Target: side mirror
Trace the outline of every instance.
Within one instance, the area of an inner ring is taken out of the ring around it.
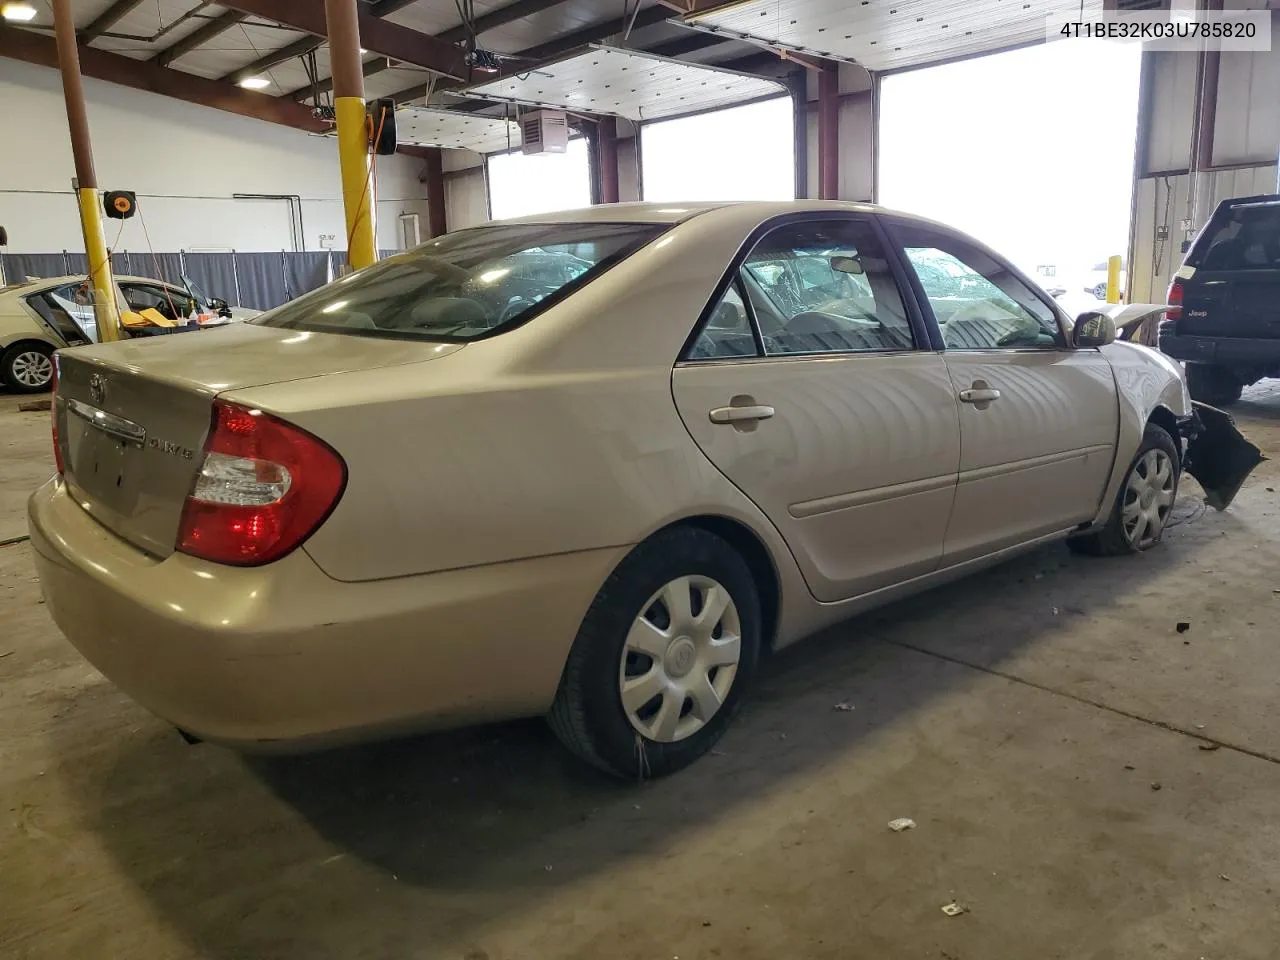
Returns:
[[[1114,321],[1108,314],[1092,311],[1087,311],[1077,316],[1072,333],[1072,342],[1075,347],[1101,347],[1113,343],[1117,337],[1117,329]]]

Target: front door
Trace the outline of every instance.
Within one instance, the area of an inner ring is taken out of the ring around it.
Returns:
[[[939,228],[900,224],[893,228],[928,302],[942,338],[946,366],[959,406],[961,450],[955,507],[946,537],[944,564],[957,563],[1094,519],[1112,468],[1119,424],[1118,394],[1110,364],[1097,349],[1070,349],[1057,311],[1007,264],[965,239]]]
[[[704,319],[700,333],[673,372],[673,392],[679,412],[694,439],[713,463],[766,513],[788,542],[814,596],[823,601],[837,601],[926,573],[937,568],[954,493],[960,450],[955,397],[943,358],[924,347],[923,329],[909,322],[894,275],[873,224],[865,218],[829,218],[789,222],[762,236]]]

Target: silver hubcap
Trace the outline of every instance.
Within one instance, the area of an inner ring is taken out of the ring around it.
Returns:
[[[11,367],[12,376],[20,384],[27,387],[42,387],[51,381],[53,373],[53,366],[51,358],[40,351],[33,350],[19,354],[13,361]]]
[[[1153,542],[1160,536],[1174,501],[1175,473],[1171,459],[1164,450],[1154,449],[1144,454],[1135,465],[1127,480],[1122,516],[1124,533],[1130,544],[1141,547]]]
[[[712,719],[726,699],[735,678],[741,652],[741,625],[737,609],[728,591],[715,580],[700,576],[684,576],[668,583],[650,598],[628,632],[618,676],[622,705],[634,729],[652,741],[675,742],[692,735]]]

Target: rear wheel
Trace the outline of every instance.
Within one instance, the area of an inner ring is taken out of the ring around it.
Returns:
[[[1229,405],[1240,399],[1244,384],[1231,370],[1216,365],[1187,362],[1186,367],[1186,375],[1188,390],[1193,399],[1217,407]]]
[[[1106,526],[1091,534],[1069,540],[1068,545],[1074,552],[1094,556],[1115,556],[1144,551],[1155,545],[1161,538],[1176,498],[1181,466],[1177,445],[1167,431],[1155,424],[1148,424],[1141,444],[1124,479]]]
[[[655,536],[632,551],[604,584],[589,609],[571,650],[549,718],[553,731],[573,753],[610,774],[625,778],[648,778],[675,771],[701,756],[717,741],[731,721],[757,664],[761,625],[757,593],[748,566],[729,544],[709,532],[694,528],[677,528]]]
[[[12,391],[20,393],[31,393],[49,389],[52,383],[54,370],[52,357],[53,349],[47,345],[32,343],[22,343],[12,347],[0,357],[0,378]]]

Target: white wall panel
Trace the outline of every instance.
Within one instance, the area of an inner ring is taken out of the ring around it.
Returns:
[[[339,247],[345,246],[336,140],[87,78],[84,82],[98,177],[102,187],[135,189],[155,250],[197,249],[294,250],[291,233],[279,216],[247,216],[245,201],[234,200],[232,194],[279,194],[299,197],[306,250],[320,249],[320,234],[334,234]],[[70,192],[73,167],[58,72],[50,69],[4,59],[0,87],[7,129],[23,131],[23,140],[34,148],[5,151],[0,186],[0,222],[8,228],[11,252],[83,251],[76,206]],[[422,163],[414,158],[397,156],[378,158],[378,244],[385,249],[399,246],[398,214],[405,212],[426,214],[425,188],[416,178]],[[119,248],[134,251],[147,249],[139,218],[125,222]],[[108,222],[108,242],[114,240],[116,224]]]
[[[1150,54],[1154,59],[1150,97],[1147,157],[1143,173],[1187,168],[1189,164],[1197,58],[1193,55],[1182,53],[1158,52]]]
[[[1220,66],[1213,157],[1214,165],[1248,162],[1269,162],[1275,160],[1280,149],[1280,45],[1270,51],[1223,53]],[[1273,36],[1280,35],[1280,11],[1273,14]]]
[[[489,221],[488,203],[484,167],[480,166],[445,177],[446,221],[450,232]]]

